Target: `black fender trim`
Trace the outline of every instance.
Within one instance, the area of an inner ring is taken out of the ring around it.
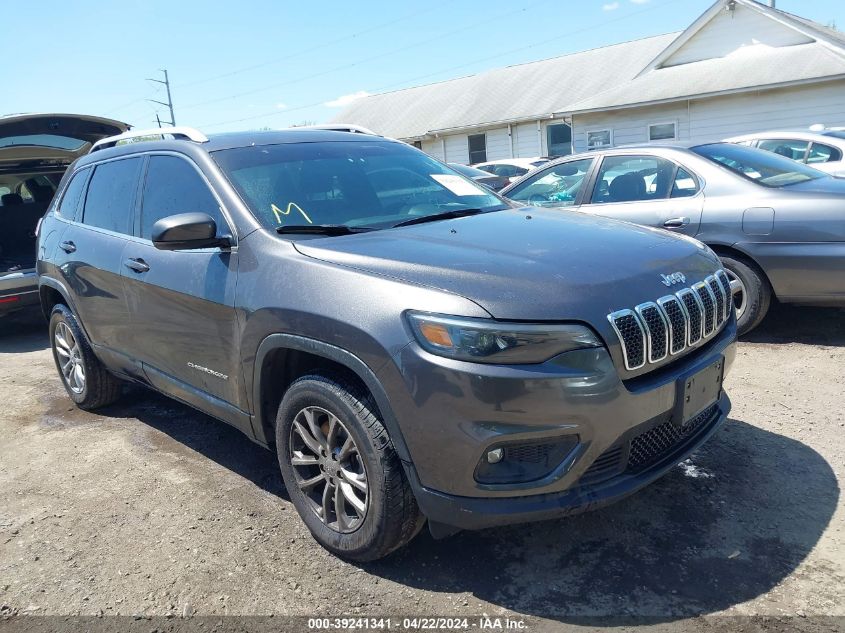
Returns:
[[[261,372],[266,356],[272,351],[283,349],[297,350],[326,358],[345,367],[358,376],[371,392],[382,415],[383,420],[398,455],[403,462],[411,462],[410,455],[388,397],[381,383],[372,370],[359,358],[346,350],[318,340],[295,335],[278,333],[267,336],[260,344],[255,358],[252,390],[254,412],[252,416],[253,433],[260,443],[271,444],[274,438],[267,438],[264,430],[266,421],[263,417],[261,391]]]
[[[72,299],[70,294],[65,286],[59,281],[51,277],[39,276],[38,280],[39,298],[41,301],[42,310],[46,319],[50,320],[50,314],[47,312],[43,303],[43,296],[41,293],[41,287],[47,287],[58,292],[64,299],[71,311],[76,315],[78,315],[78,311],[76,309],[75,303]]]

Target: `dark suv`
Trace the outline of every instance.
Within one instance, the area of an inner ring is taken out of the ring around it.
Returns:
[[[257,443],[276,451],[290,498],[316,539],[333,552],[358,561],[378,558],[409,541],[428,518],[432,534],[561,516],[616,500],[653,481],[705,441],[725,419],[730,405],[721,383],[733,358],[736,328],[729,283],[714,252],[691,238],[580,213],[516,207],[408,145],[373,135],[310,129],[206,137],[190,129],[172,129],[173,139],[119,144],[123,136],[102,141],[69,169],[43,222],[38,245],[39,288],[57,366],[69,396],[82,408],[102,407],[119,397],[122,379],[144,384],[237,427]]]

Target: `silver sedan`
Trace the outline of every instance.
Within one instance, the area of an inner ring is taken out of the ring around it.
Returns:
[[[570,156],[546,165],[500,191],[502,195],[520,203],[546,207],[561,207],[615,218],[685,234],[706,243],[720,256],[737,292],[735,299],[740,333],[748,332],[759,324],[768,310],[772,297],[787,303],[845,307],[845,181],[761,149],[726,143],[694,144],[671,144],[633,146]]]

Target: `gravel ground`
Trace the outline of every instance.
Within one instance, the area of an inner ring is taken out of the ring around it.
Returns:
[[[740,344],[736,363],[726,384],[734,404],[731,419],[697,455],[645,490],[609,508],[563,520],[462,534],[436,542],[424,531],[411,545],[380,562],[362,565],[343,562],[315,545],[286,496],[274,457],[226,425],[146,390],[132,388],[119,404],[96,414],[77,410],[65,396],[50,357],[43,323],[0,322],[0,519],[0,615],[302,615],[407,614],[524,616],[540,628],[589,622],[585,618],[645,616],[660,628],[681,623],[686,630],[711,630],[714,622],[743,622],[746,630],[819,627],[817,616],[845,616],[845,550],[839,482],[845,477],[845,328],[842,311],[775,307],[762,326]],[[845,620],[826,620],[822,630],[832,630]],[[754,616],[737,621],[715,616]]]

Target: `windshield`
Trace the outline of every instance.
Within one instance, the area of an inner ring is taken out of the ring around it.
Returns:
[[[292,225],[321,225],[386,228],[407,220],[469,209],[486,211],[508,208],[500,198],[419,151],[398,142],[372,141],[293,143],[222,150],[213,153],[214,159],[227,175],[253,213],[266,228],[277,228]]]
[[[65,150],[76,150],[81,148],[86,142],[78,138],[47,134],[37,134],[33,135],[9,136],[0,138],[0,147],[27,146],[38,146],[47,147]]]
[[[768,187],[783,187],[824,177],[826,174],[782,156],[764,150],[728,143],[716,143],[690,148],[696,153],[748,179]]]

